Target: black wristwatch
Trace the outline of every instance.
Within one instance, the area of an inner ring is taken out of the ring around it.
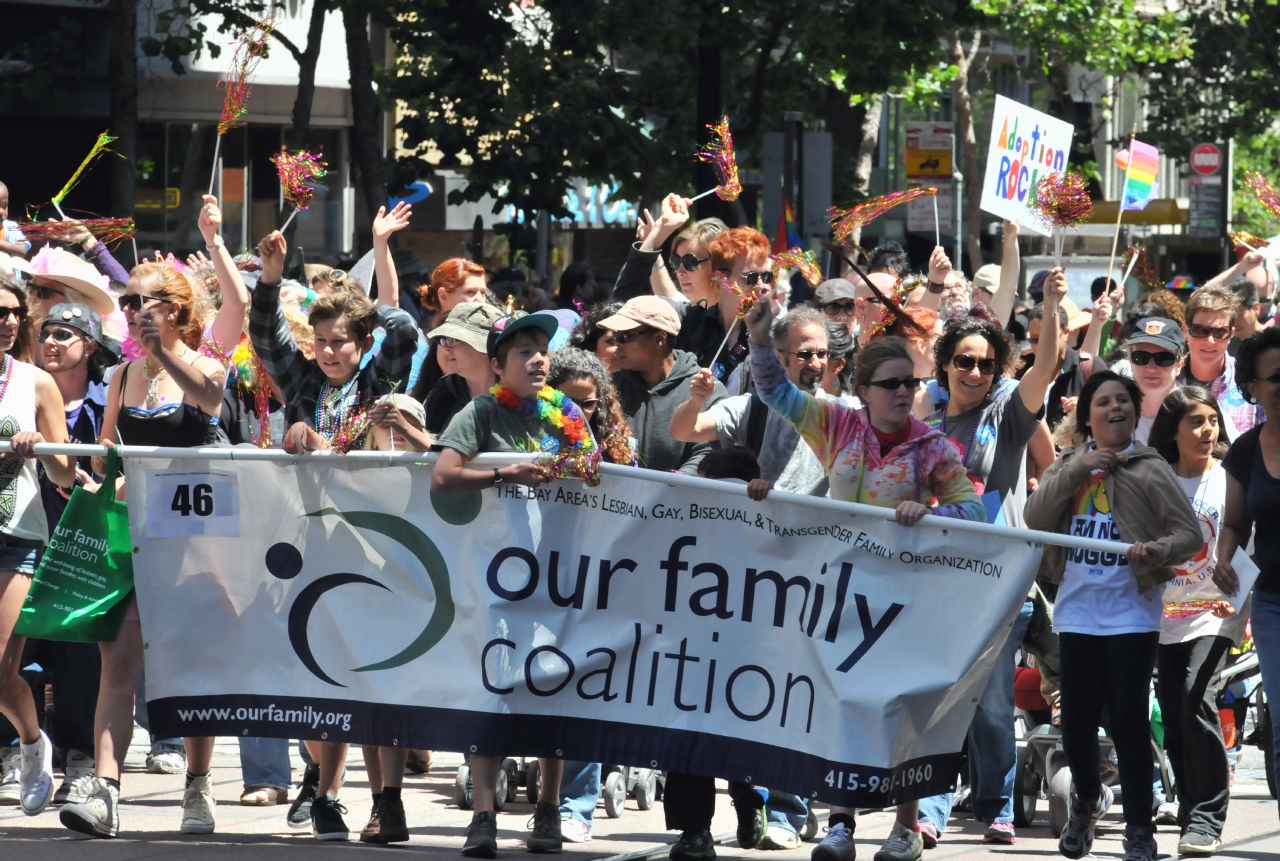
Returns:
[[[494,487],[504,484],[505,482],[503,478],[500,474],[500,468],[493,468],[494,480]]]
[[[937,283],[930,281],[928,283],[927,289],[930,294],[941,294],[945,288],[945,283]]]

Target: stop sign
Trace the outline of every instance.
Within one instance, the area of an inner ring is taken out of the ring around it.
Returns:
[[[1223,162],[1222,150],[1217,145],[1206,143],[1196,145],[1191,152],[1190,163],[1194,171],[1202,175],[1211,175],[1216,173],[1221,169]]]

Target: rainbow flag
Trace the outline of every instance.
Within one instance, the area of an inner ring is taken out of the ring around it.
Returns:
[[[1115,159],[1118,168],[1126,172],[1126,181],[1123,189],[1121,211],[1142,210],[1158,194],[1158,184],[1156,177],[1159,166],[1159,152],[1157,148],[1132,139],[1130,149],[1117,152]]]
[[[801,236],[789,198],[784,196],[783,205],[779,215],[779,221],[772,245],[772,253],[777,254],[784,253],[792,247],[803,245]]]

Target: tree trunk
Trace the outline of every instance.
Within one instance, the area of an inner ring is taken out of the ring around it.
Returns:
[[[353,127],[351,133],[351,154],[360,188],[371,217],[388,202],[387,190],[381,179],[382,158],[382,129],[378,98],[373,86],[373,54],[367,27],[369,18],[349,5],[345,5],[343,11],[350,75],[350,89],[353,113]]]
[[[306,46],[298,60],[298,84],[292,114],[292,126],[287,138],[291,148],[302,148],[306,146],[306,139],[309,131],[315,88],[315,77],[326,15],[330,8],[330,0],[314,0],[307,36]]]
[[[971,46],[966,52],[960,31],[953,31],[949,37],[949,47],[952,61],[959,71],[954,81],[955,114],[957,123],[956,132],[963,142],[965,183],[967,190],[967,221],[965,242],[971,269],[975,272],[984,262],[980,241],[981,229],[981,197],[982,175],[979,163],[969,80],[972,65],[980,47],[982,35],[980,30],[975,32]],[[956,200],[955,205],[960,205],[960,201]]]
[[[855,186],[857,191],[863,194],[869,194],[871,173],[875,156],[879,143],[879,135],[885,99],[881,96],[877,96],[866,102],[866,109],[861,128],[861,138],[857,151],[855,166]],[[861,227],[854,229],[849,241],[853,245],[860,244]]]
[[[110,18],[109,35],[108,76],[110,80],[110,94],[111,132],[118,138],[112,145],[112,150],[118,157],[109,158],[111,213],[118,217],[130,217],[134,215],[137,145],[137,0],[111,0],[108,9]]]
[[[698,148],[702,149],[711,142],[711,133],[707,127],[720,121],[722,114],[722,58],[719,21],[722,7],[720,0],[702,0],[698,26],[696,98],[695,117]],[[713,164],[697,160],[694,164],[695,194],[700,194],[717,186],[721,180]],[[698,218],[718,217],[724,219],[729,212],[717,195],[711,195],[696,203]]]

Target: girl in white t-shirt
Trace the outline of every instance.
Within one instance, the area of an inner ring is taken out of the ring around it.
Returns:
[[[1209,688],[1209,679],[1223,668],[1228,650],[1241,642],[1249,612],[1236,614],[1212,578],[1217,559],[1218,536],[1226,498],[1226,474],[1219,461],[1228,448],[1222,438],[1224,422],[1216,397],[1201,387],[1175,388],[1162,404],[1151,428],[1150,443],[1173,467],[1199,520],[1204,538],[1203,548],[1189,561],[1175,568],[1175,579],[1166,583],[1158,659],[1159,675],[1158,693],[1165,729],[1165,745],[1178,783],[1180,855],[1207,855],[1217,850],[1225,823],[1229,796],[1229,768],[1216,705],[1216,688]]]

